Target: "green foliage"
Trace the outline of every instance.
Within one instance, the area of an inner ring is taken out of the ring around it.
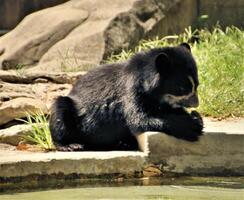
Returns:
[[[24,69],[25,66],[21,64],[18,64],[16,67],[16,74],[21,77],[24,76],[25,72],[25,67]]]
[[[24,140],[24,141],[39,145],[42,148],[46,150],[53,150],[55,147],[52,141],[51,134],[48,123],[47,116],[41,111],[38,112],[33,114],[34,113],[27,113],[27,120],[20,119],[18,120],[22,121],[31,126],[31,131],[29,135],[23,136]]]
[[[190,27],[185,30],[185,32],[179,35],[167,36],[161,39],[157,38],[153,40],[142,40],[134,50],[123,51],[118,55],[113,55],[106,61],[109,63],[111,62],[122,61],[128,58],[136,52],[152,48],[177,45],[183,42],[192,42],[192,52],[197,61],[199,72],[200,85],[198,90],[200,98],[200,106],[198,109],[203,115],[215,117],[226,117],[233,116],[237,117],[244,116],[244,31],[241,30],[235,27],[228,27],[224,30],[217,26],[211,31],[206,29],[196,30],[193,31]],[[194,41],[193,39],[197,39],[199,42]]]
[[[244,40],[244,32],[235,27],[228,27],[224,31],[219,28],[215,28],[212,33],[205,31],[200,31],[200,37],[205,38],[200,43],[193,46],[193,53],[197,59],[197,62],[199,66],[199,73],[200,81],[199,94],[201,98],[201,103],[199,109],[204,115],[216,117],[244,116]]]

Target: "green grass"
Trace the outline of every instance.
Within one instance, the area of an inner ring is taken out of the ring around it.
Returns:
[[[23,77],[25,74],[25,70],[24,65],[18,64],[16,67],[16,74],[21,77]]]
[[[23,135],[24,142],[35,144],[41,147],[42,149],[47,150],[51,150],[55,149],[55,147],[52,141],[50,129],[49,128],[47,116],[41,111],[40,111],[36,113],[27,113],[27,120],[19,119],[21,121],[31,126],[31,132],[28,134],[24,136]]]
[[[156,38],[153,40],[144,40],[133,50],[123,50],[120,54],[111,56],[106,62],[110,63],[111,62],[123,61],[131,56],[136,52],[152,48],[177,45],[183,42],[189,42],[196,35],[199,39],[199,43],[195,42],[191,44],[193,54],[196,59],[198,65],[200,85],[198,89],[200,100],[200,105],[198,109],[204,116],[209,116],[218,118],[235,117],[244,117],[244,31],[241,30],[235,27],[228,27],[224,30],[216,26],[212,31],[205,29],[192,31],[192,28],[187,28],[184,33],[179,35],[169,36],[160,39]]]
[[[202,31],[201,34],[205,40],[199,43],[194,45],[193,52],[197,60],[199,67],[200,84],[199,93],[201,100],[201,105],[199,109],[204,115],[216,117],[226,117],[233,116],[237,117],[244,116],[244,32],[234,27],[228,28],[224,31],[220,29],[216,29],[211,33]]]

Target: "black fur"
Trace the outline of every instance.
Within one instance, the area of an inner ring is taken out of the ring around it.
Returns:
[[[187,77],[191,76],[196,86],[198,85],[198,78],[196,64],[186,44],[176,47],[170,47],[155,49],[145,52],[138,53],[126,62],[106,65],[100,67],[88,72],[78,80],[67,97],[59,97],[53,106],[50,122],[50,126],[53,140],[57,143],[63,145],[68,145],[74,143],[78,143],[84,145],[84,150],[104,150],[127,149],[137,149],[137,143],[134,137],[136,134],[147,131],[160,131],[178,138],[190,141],[196,141],[201,134],[203,126],[201,117],[197,112],[189,113],[182,107],[173,107],[166,102],[162,101],[162,96],[167,93],[175,95],[183,95],[189,93],[192,88]]]

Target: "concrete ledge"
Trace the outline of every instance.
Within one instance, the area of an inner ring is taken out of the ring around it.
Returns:
[[[149,157],[149,161],[156,164],[163,164],[163,171],[187,174],[192,175],[220,175],[224,176],[235,175],[244,175],[244,119],[231,120],[227,121],[212,121],[205,118],[205,133],[198,142],[191,143],[176,139],[167,135],[158,133],[149,133],[148,141],[150,152]]]
[[[61,175],[77,174],[83,176],[92,176],[109,175],[120,174],[133,176],[135,172],[140,172],[144,165],[145,165],[146,157],[145,153],[141,152],[114,151],[112,152],[59,152],[39,153],[29,152],[13,151],[2,151],[0,154],[1,159],[0,164],[0,177],[5,178],[17,177],[21,177],[31,175],[44,175],[63,174]]]
[[[113,176],[137,177],[154,175],[160,175],[170,173],[174,173],[186,175],[219,175],[223,176],[238,175],[244,176],[244,118],[235,122],[215,122],[207,121],[205,124],[207,132],[201,138],[198,142],[193,143],[180,140],[162,133],[149,132],[145,133],[145,141],[148,147],[148,152],[115,151],[105,152],[54,152],[44,153],[17,151],[2,149],[0,152],[0,183],[2,179],[5,182],[11,179],[22,178],[30,176],[57,176],[62,175],[62,177],[74,174],[86,178],[92,177]],[[147,173],[144,173],[145,168]]]
[[[163,171],[186,174],[191,175],[220,175],[224,176],[235,175],[244,175],[244,135],[231,134],[219,133],[206,133],[198,142],[194,143],[187,142],[178,140],[172,137],[163,134],[157,133],[150,133],[148,138],[149,142],[149,147],[150,151],[149,158],[150,162],[157,164],[162,164],[163,168]]]

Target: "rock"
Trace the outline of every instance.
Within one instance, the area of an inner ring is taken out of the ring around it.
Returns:
[[[20,125],[16,125],[9,128],[3,129],[0,130],[0,143],[4,143],[13,145],[17,146],[23,139],[23,136],[31,132],[31,126],[27,124],[22,124]]]
[[[14,145],[18,145],[17,148],[18,150],[26,148],[30,151],[36,151],[36,148],[29,146],[23,145],[19,145],[19,141],[23,140],[22,136],[30,132],[31,127],[27,125],[15,125],[19,123],[15,118],[22,118],[26,117],[27,113],[34,113],[41,110],[45,113],[48,113],[53,101],[57,96],[62,95],[67,95],[71,88],[73,83],[85,72],[75,73],[55,73],[35,72],[25,72],[22,74],[20,74],[16,71],[0,71],[0,142],[9,144]]]
[[[18,98],[8,101],[2,103],[0,109],[0,125],[6,124],[6,123],[16,119],[18,118],[22,118],[28,115],[26,114],[28,113],[35,113],[41,110],[44,112],[42,113],[48,113],[48,110],[46,104],[41,101],[37,99],[27,98],[22,97]]]
[[[12,151],[16,150],[16,147],[12,145],[1,143],[0,144],[0,151]]]
[[[75,82],[78,78],[86,73],[87,72],[68,72],[70,73],[64,72],[66,73],[61,72],[57,73],[53,72],[48,72],[48,73],[43,71],[41,72],[31,72],[25,71],[21,74],[17,71],[13,70],[3,71],[5,70],[0,70],[0,80],[5,82],[12,83],[26,83],[24,84],[35,83],[40,82],[45,83],[49,82],[61,84],[67,84],[65,83],[71,84]]]
[[[44,72],[30,72],[24,71],[21,73],[15,70],[10,70],[6,71],[0,70],[0,142],[5,142],[11,144],[17,145],[21,139],[20,135],[21,135],[29,131],[28,127],[19,125],[15,126],[16,124],[16,118],[21,118],[25,117],[27,113],[34,113],[40,110],[47,114],[54,100],[58,96],[67,95],[71,88],[73,83],[81,76],[86,72],[55,73],[53,72],[48,73]]]
[[[107,54],[112,51],[106,52],[106,43],[109,39],[106,35],[105,31],[111,22],[118,14],[129,11],[132,7],[135,0],[129,0],[125,2],[120,0],[107,0],[103,1],[95,0],[93,1],[86,0],[82,1],[71,1],[65,4],[67,6],[71,6],[77,9],[82,9],[86,10],[89,14],[89,18],[83,23],[78,26],[71,32],[62,40],[58,42],[50,48],[47,52],[40,60],[38,64],[33,70],[42,70],[49,69],[52,71],[71,71],[80,70],[85,71],[99,64]]]
[[[40,59],[47,50],[56,43],[61,40],[77,26],[85,20],[88,16],[88,12],[81,9],[80,10],[76,9],[71,6],[65,6],[62,5],[51,8],[48,8],[31,14],[22,21],[14,30],[7,34],[1,37],[0,46],[5,50],[1,57],[2,67],[4,69],[9,69],[14,68],[18,65],[32,65],[39,61]]]
[[[49,108],[56,97],[60,95],[67,95],[71,88],[73,83],[81,76],[86,72],[84,72],[56,73],[34,72],[27,72],[20,74],[13,70],[6,71],[0,70],[0,110],[4,103],[8,101],[23,97],[24,98],[38,99],[38,100],[43,102]]]
[[[102,1],[98,0],[85,0],[79,1],[75,0],[71,0],[66,3],[34,13],[28,16],[12,31],[0,38],[0,68],[7,69],[23,68],[28,65],[30,71],[36,70],[51,71],[67,71],[87,70],[97,65],[111,54],[120,52],[122,48],[132,48],[143,38],[151,38],[168,34],[178,33],[193,22],[196,16],[196,0],[143,0],[139,1],[135,0],[129,0],[125,1],[117,0],[106,0]]]
[[[162,175],[162,172],[157,166],[153,165],[147,165],[149,166],[145,166],[143,170],[143,176],[148,177],[153,177]]]
[[[32,89],[32,87],[31,85],[23,84],[12,84],[4,82],[0,82],[0,102],[4,102],[20,97],[35,98],[35,93]]]
[[[36,72],[32,72],[20,74],[15,71],[0,71],[0,129],[8,127],[17,123],[11,123],[17,118],[21,118],[25,117],[27,112],[31,113],[35,113],[41,109],[44,113],[48,113],[54,99],[58,96],[67,95],[71,88],[73,83],[85,72],[75,73],[54,73]]]
[[[38,99],[38,100],[43,102],[49,109],[54,99],[58,96],[67,95],[70,90],[72,86],[71,84],[60,84],[46,83],[26,84],[15,84],[2,82],[0,85],[2,86],[0,89],[0,108],[1,110],[1,105],[6,102],[14,99],[23,97],[24,98]]]

